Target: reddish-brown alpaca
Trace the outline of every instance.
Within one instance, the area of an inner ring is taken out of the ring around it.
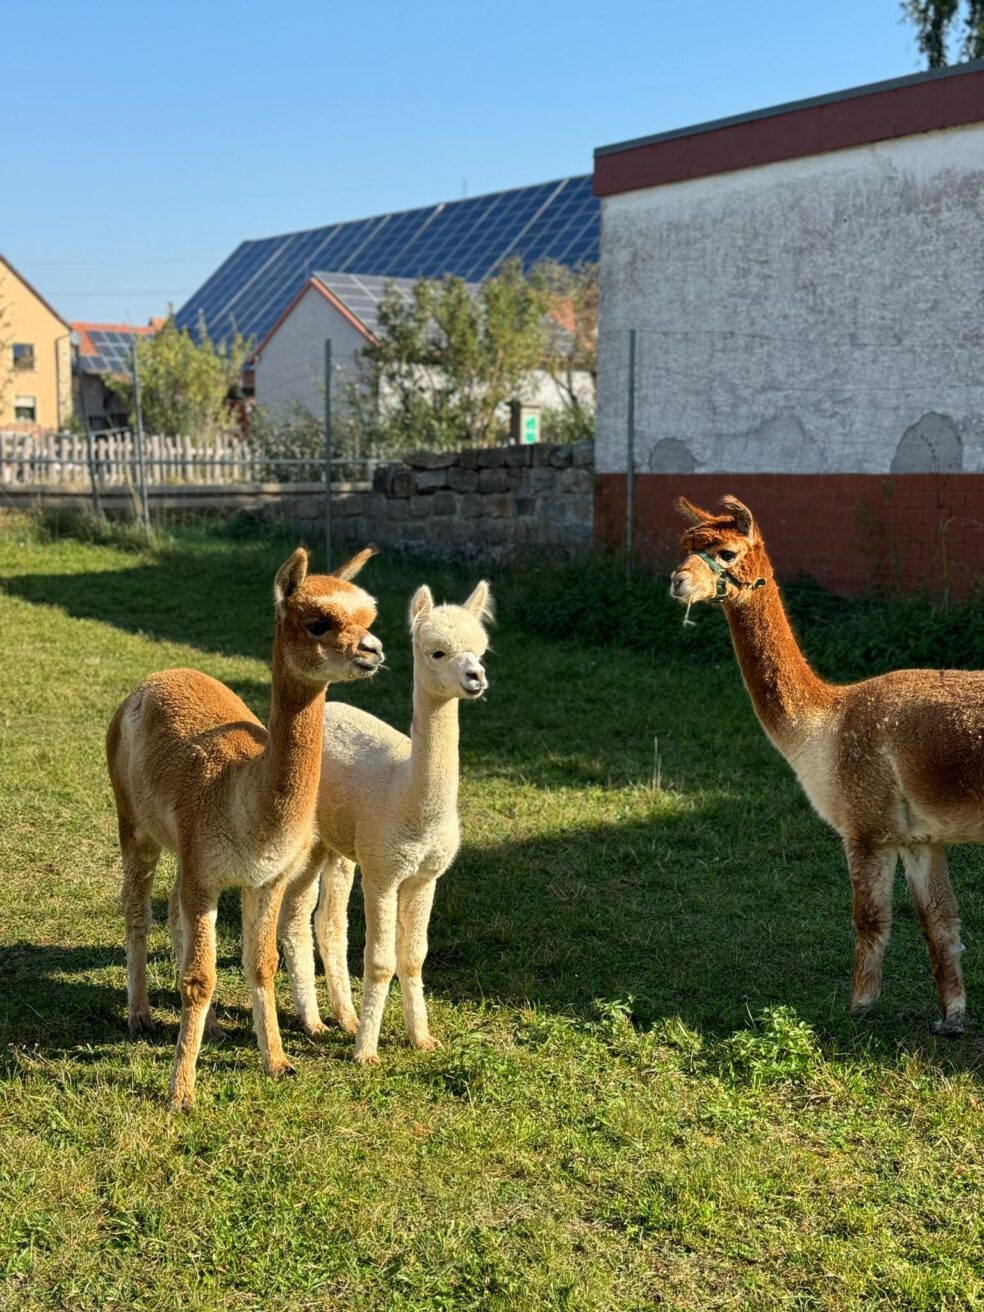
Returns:
[[[279,570],[273,587],[276,613],[269,731],[226,686],[195,670],[175,669],[152,675],[123,702],[108,728],[107,758],[118,811],[126,933],[130,1030],[136,1034],[151,1027],[146,968],[151,887],[162,847],[176,853],[178,870],[172,920],[183,1010],[170,1086],[171,1105],[186,1109],[194,1100],[195,1068],[216,981],[215,922],[220,890],[236,885],[242,889],[244,969],[251,988],[255,1028],[267,1072],[275,1076],[294,1073],[281,1045],[274,998],[277,919],[286,881],[305,866],[313,839],[322,752],[324,693],[327,683],[370,676],[382,662],[382,645],[367,631],[376,616],[374,599],[350,582],[374,551],[368,547],[331,575],[308,575],[308,553],[300,547]]]
[[[903,670],[847,685],[830,685],[818,677],[806,661],[790,628],[763,542],[749,509],[733,497],[724,497],[723,514],[715,515],[680,499],[677,506],[693,525],[681,538],[686,557],[672,576],[671,594],[682,603],[721,600],[745,684],[764,731],[796,773],[813,807],[843,838],[851,878],[856,942],[852,1006],[860,1014],[868,1009],[881,993],[883,957],[890,933],[892,887],[900,856],[929,950],[943,1015],[934,1032],[953,1036],[963,1032],[966,1004],[960,959],[962,949],[956,901],[948,875],[945,843],[984,842],[984,672]]]

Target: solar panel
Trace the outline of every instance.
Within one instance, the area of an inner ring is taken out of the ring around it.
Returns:
[[[133,343],[138,334],[116,330],[90,328],[87,335],[92,348],[92,354],[80,354],[79,365],[82,372],[103,375],[129,375],[131,371]]]
[[[599,259],[600,206],[592,191],[592,176],[586,175],[451,202],[242,243],[176,314],[177,326],[196,332],[201,314],[212,338],[221,341],[235,329],[258,345],[314,271],[331,269],[333,278],[354,274],[371,286],[372,280],[434,278],[452,274],[474,283],[491,275],[506,258],[519,257],[527,269],[545,259],[571,265]]]

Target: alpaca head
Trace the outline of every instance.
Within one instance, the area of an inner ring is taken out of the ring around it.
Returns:
[[[444,604],[436,607],[430,589],[422,584],[410,602],[410,625],[414,655],[415,677],[430,695],[447,700],[456,698],[478,699],[488,687],[482,659],[489,643],[483,622],[493,619],[492,599],[489,584],[482,580],[462,606]]]
[[[749,509],[734,497],[726,496],[721,501],[723,513],[716,515],[695,506],[681,496],[676,507],[692,525],[682,534],[681,545],[687,554],[671,576],[671,596],[685,604],[718,600],[741,602],[766,583],[771,572],[762,541]]]
[[[380,640],[368,631],[376,617],[376,602],[370,595],[350,581],[376,551],[369,546],[329,575],[308,574],[308,551],[299,546],[277,572],[274,587],[278,641],[291,673],[304,682],[321,685],[372,676],[384,661]]]

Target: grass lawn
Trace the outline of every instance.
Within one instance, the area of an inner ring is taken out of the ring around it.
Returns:
[[[285,1042],[299,1077],[279,1085],[262,1076],[239,959],[238,902],[222,899],[217,1003],[230,1038],[201,1052],[196,1110],[182,1117],[163,1108],[178,1014],[165,918],[171,858],[163,861],[150,944],[152,1004],[163,1028],[153,1043],[128,1039],[115,820],[103,756],[104,727],[118,702],[150,670],[191,664],[227,682],[264,718],[268,707],[272,575],[292,544],[182,531],[147,551],[47,536],[24,519],[0,527],[0,1309],[330,1309],[335,1312],[573,1309],[952,1309],[984,1306],[984,1119],[980,1030],[948,1044],[928,1035],[936,997],[915,914],[899,889],[883,1000],[864,1024],[848,1017],[852,941],[848,878],[840,850],[760,731],[721,637],[722,615],[704,610],[685,633],[660,580],[645,585],[648,614],[665,616],[665,655],[589,644],[606,630],[605,596],[565,640],[543,636],[529,577],[491,575],[500,602],[486,703],[462,707],[462,852],[438,888],[425,979],[439,1052],[420,1055],[407,1046],[395,995],[383,1026],[380,1069],[357,1069],[346,1036],[310,1042],[294,1023],[285,977],[279,987]],[[380,598],[380,632],[393,670],[370,685],[333,691],[407,729],[411,687],[405,605],[415,584],[427,580],[441,599],[462,600],[477,576],[376,559],[359,579]],[[984,890],[977,852],[965,848],[951,862],[964,920],[970,1013],[984,1016]],[[353,973],[361,974],[361,908],[353,902]],[[661,788],[654,788],[654,736],[660,740]]]

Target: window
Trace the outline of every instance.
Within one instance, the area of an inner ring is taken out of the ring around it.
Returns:
[[[36,422],[36,396],[14,395],[14,416],[16,421]]]
[[[14,343],[12,347],[13,367],[15,371],[35,371],[35,349],[33,343]]]

